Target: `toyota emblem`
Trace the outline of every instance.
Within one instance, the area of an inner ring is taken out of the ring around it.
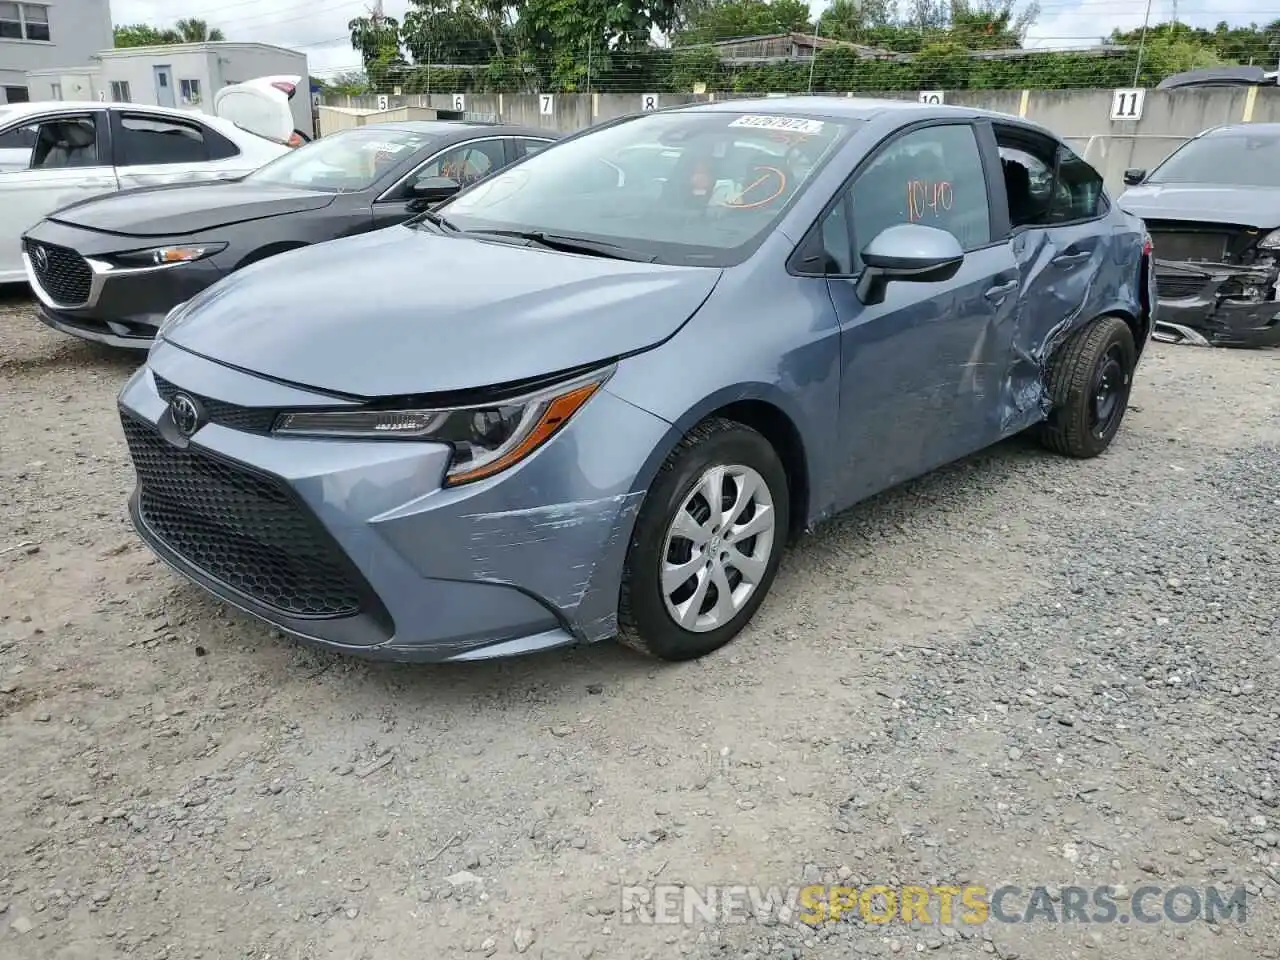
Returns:
[[[170,415],[175,427],[182,436],[189,437],[193,435],[201,424],[202,417],[200,407],[194,399],[182,392],[172,397],[169,404]]]
[[[33,253],[35,264],[40,271],[45,271],[48,267],[48,255],[46,250],[41,246],[36,246]]]

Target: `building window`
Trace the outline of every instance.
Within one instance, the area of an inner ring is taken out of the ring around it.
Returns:
[[[23,86],[5,86],[0,89],[4,94],[4,102],[10,104],[22,103],[29,102],[29,92],[27,87]]]
[[[113,102],[131,102],[130,84],[126,81],[111,81],[111,94]]]
[[[180,82],[180,92],[183,104],[196,104],[200,103],[200,84],[199,80],[193,79],[182,79]]]
[[[52,99],[57,100],[63,99],[61,83],[51,83],[51,95]]]
[[[9,39],[43,41],[51,41],[48,18],[48,7],[39,4],[8,2],[4,0],[0,5],[0,39]]]

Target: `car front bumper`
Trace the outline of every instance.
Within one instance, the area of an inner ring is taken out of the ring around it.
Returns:
[[[226,273],[213,258],[161,266],[121,269],[105,258],[110,254],[166,244],[166,238],[125,238],[90,231],[46,220],[25,234],[22,256],[28,282],[38,301],[40,320],[61,332],[120,348],[147,350],[169,310],[220,280]],[[33,260],[33,244],[43,245],[46,250],[56,250],[71,278],[62,285],[43,280]]]
[[[1159,314],[1156,332],[1157,339],[1207,346],[1255,348],[1280,345],[1280,300],[1274,299],[1278,274],[1274,267],[1247,267],[1218,264],[1157,260],[1156,267]],[[1251,299],[1225,295],[1246,286],[1262,292],[1268,299]]]
[[[450,450],[441,444],[406,441],[313,440],[272,436],[258,412],[335,404],[334,399],[258,378],[199,358],[161,340],[119,395],[120,412],[139,482],[130,500],[130,514],[141,537],[163,561],[216,596],[303,641],[370,658],[425,662],[490,658],[607,638],[615,633],[621,571],[643,491],[635,487],[671,426],[602,390],[552,439],[524,462],[493,478],[453,489],[441,488]],[[167,401],[177,386],[202,404],[209,420],[186,441],[177,433]]]

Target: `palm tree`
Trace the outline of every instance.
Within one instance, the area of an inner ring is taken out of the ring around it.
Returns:
[[[206,21],[199,19],[189,18],[178,20],[175,25],[175,29],[181,42],[190,43],[225,40],[225,35],[219,28],[210,29]]]

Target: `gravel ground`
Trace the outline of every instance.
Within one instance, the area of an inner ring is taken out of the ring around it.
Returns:
[[[132,535],[123,507],[132,479],[112,399],[135,362],[41,328],[18,294],[0,301],[0,810],[0,956],[20,958],[444,958],[460,956],[838,958],[924,953],[948,958],[1280,957],[1280,715],[1276,695],[1280,355],[1152,346],[1123,431],[1108,455],[1086,464],[1056,458],[1023,441],[1010,442],[861,506],[820,530],[789,555],[770,601],[735,644],[697,664],[661,666],[608,644],[509,662],[438,667],[372,665],[307,651],[215,603],[159,565]],[[1143,885],[1248,887],[1247,922],[888,924],[847,919],[815,927],[702,918],[689,925],[642,924],[620,904],[622,884],[833,883],[1043,885],[1060,909],[1070,886],[1116,885],[1121,906]]]

